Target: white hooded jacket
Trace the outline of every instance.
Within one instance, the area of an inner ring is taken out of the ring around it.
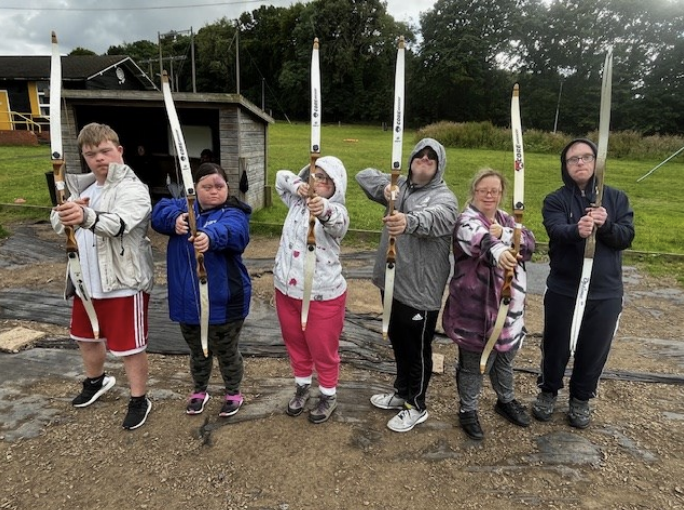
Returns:
[[[337,298],[346,291],[347,285],[342,273],[340,257],[340,243],[349,228],[349,218],[345,203],[345,196],[347,184],[347,174],[342,162],[334,156],[325,156],[316,160],[316,166],[324,170],[332,180],[335,186],[334,194],[326,202],[324,215],[316,220],[314,231],[316,242],[316,262],[311,300],[325,301]],[[285,204],[290,208],[284,224],[274,267],[274,287],[287,296],[297,299],[303,299],[303,285],[304,263],[309,225],[309,213],[305,199],[296,194],[299,186],[308,181],[310,166],[306,165],[297,175],[288,170],[279,170],[276,175],[276,191]]]
[[[148,188],[137,177],[131,168],[124,164],[111,163],[98,206],[98,210],[83,206],[84,219],[80,227],[90,229],[95,236],[98,266],[100,274],[102,291],[107,292],[129,290],[151,292],[153,285],[153,260],[150,240],[147,235],[151,212],[151,206]],[[69,200],[74,200],[80,197],[79,190],[83,190],[95,184],[95,176],[91,173],[66,175],[70,196]],[[51,214],[51,222],[56,234],[64,234],[64,229],[54,209]],[[66,296],[72,296],[74,291],[72,282],[67,278]]]

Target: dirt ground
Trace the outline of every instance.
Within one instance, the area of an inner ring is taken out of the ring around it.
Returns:
[[[681,328],[684,318],[681,293],[673,279],[654,279],[631,270],[624,313],[606,372],[672,376],[672,382],[658,383],[618,377],[602,380],[591,427],[582,432],[568,427],[564,419],[565,396],[551,423],[534,422],[526,430],[510,425],[492,411],[495,396],[487,383],[482,396],[480,415],[487,439],[480,443],[469,441],[457,426],[452,344],[437,342],[435,351],[445,356],[445,372],[433,377],[428,396],[430,419],[407,434],[395,434],[384,427],[392,412],[373,409],[367,399],[371,386],[391,386],[392,375],[367,372],[343,363],[340,382],[360,390],[346,392],[336,415],[327,424],[311,425],[304,416],[293,418],[284,415],[285,399],[274,404],[276,410],[259,419],[238,420],[249,406],[263,404],[263,388],[274,381],[281,381],[285,392],[291,384],[289,364],[283,359],[247,358],[244,383],[245,407],[235,418],[223,421],[217,417],[218,399],[211,400],[204,415],[191,417],[183,413],[189,385],[186,356],[150,355],[153,410],[145,426],[131,433],[121,429],[127,394],[109,394],[88,409],[76,410],[68,403],[78,389],[78,381],[67,377],[38,380],[23,390],[56,410],[55,416],[38,437],[12,441],[0,440],[0,509],[177,509],[181,508],[279,510],[310,509],[453,509],[659,509],[684,508],[684,393],[680,377],[684,363]],[[534,398],[542,320],[541,295],[529,295],[526,314],[529,336],[516,361],[517,397],[528,405]],[[350,279],[348,309],[354,312],[380,312],[377,292],[368,281]],[[58,264],[40,264],[20,271],[26,286],[60,287],[63,270]],[[250,258],[274,257],[277,238],[253,238],[246,256]],[[267,274],[254,279],[255,298],[270,303],[273,279]],[[110,370],[124,390],[127,384],[121,364],[115,361]],[[16,283],[16,276],[0,269],[0,288]],[[31,323],[28,327],[56,332],[57,327]],[[16,324],[7,322],[0,325],[4,330]]]

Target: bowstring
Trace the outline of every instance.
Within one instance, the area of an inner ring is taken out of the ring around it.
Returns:
[[[186,256],[187,262],[193,276],[193,281],[197,281],[197,285],[192,285],[193,296],[196,307],[198,318],[201,316],[201,308],[199,294],[199,278],[197,274],[197,260],[194,254],[194,245],[190,250],[186,250]],[[182,182],[180,167],[178,160],[178,154],[174,159],[174,172],[176,179],[176,183],[179,184]],[[183,185],[181,197],[185,198],[186,204],[189,208],[189,203],[186,196],[185,189]],[[197,221],[197,216],[195,218]]]

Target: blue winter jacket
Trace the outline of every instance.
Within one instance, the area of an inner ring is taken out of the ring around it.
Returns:
[[[210,240],[210,246],[204,257],[208,281],[210,309],[209,324],[222,324],[243,319],[248,315],[251,295],[251,280],[242,260],[242,255],[249,241],[249,220],[252,207],[231,196],[223,206],[205,211],[200,210],[197,201],[195,207],[197,230],[206,234]],[[186,199],[162,199],[152,210],[152,226],[157,232],[169,236],[167,252],[168,298],[171,321],[195,325],[199,325],[199,296],[195,254],[192,243],[188,241],[189,235],[178,236],[175,232],[176,217],[188,211]]]

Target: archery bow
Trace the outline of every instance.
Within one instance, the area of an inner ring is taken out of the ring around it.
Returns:
[[[391,215],[395,213],[395,201],[397,197],[397,185],[401,170],[401,165],[403,142],[405,66],[405,46],[404,37],[400,36],[398,45],[395,75],[395,89],[393,127],[392,164],[390,188],[390,196],[387,214]],[[393,300],[396,264],[396,236],[390,235],[388,239],[388,245],[386,257],[386,266],[384,288],[384,296],[382,324],[382,335],[385,340],[388,336],[389,324]]]
[[[181,170],[188,212],[188,221],[191,237],[195,239],[197,235],[196,220],[194,206],[196,198],[196,193],[189,158],[180,124],[171,92],[167,73],[163,70],[162,77],[162,90],[167,114]],[[204,255],[195,249],[195,255],[199,287],[200,305],[200,327],[201,345],[206,358],[208,355],[208,333],[209,311],[208,280],[204,261]]]
[[[314,190],[315,180],[315,164],[320,155],[321,123],[321,102],[319,56],[319,45],[318,38],[314,38],[311,65],[311,144],[309,178],[309,198],[313,198],[315,194]],[[304,263],[304,275],[303,296],[301,314],[301,323],[302,331],[306,330],[314,277],[316,257],[316,241],[314,232],[316,220],[315,216],[309,213],[309,225],[307,237],[307,245]]]
[[[514,160],[514,177],[513,212],[515,223],[513,238],[513,253],[517,256],[520,250],[524,205],[524,154],[519,99],[519,86],[516,82],[513,89],[511,104],[511,125]],[[500,305],[494,327],[483,351],[480,361],[480,373],[484,374],[489,356],[497,341],[503,329],[509,310],[512,293],[511,287],[515,274],[515,267],[505,271],[504,280],[502,284]]]
[[[66,201],[65,168],[65,160],[63,156],[63,150],[61,126],[61,84],[62,80],[61,61],[56,33],[51,32],[52,44],[51,70],[50,83],[50,131],[51,155],[57,204],[61,205]],[[73,226],[64,226],[66,237],[67,270],[70,278],[89,318],[95,339],[99,339],[99,324],[96,312],[90,295],[83,279],[78,247]]]
[[[612,47],[609,47],[605,59],[601,93],[599,130],[599,139],[594,177],[595,177],[595,202],[590,205],[595,208],[601,207],[603,194],[605,170],[610,125],[612,82],[612,64],[613,58]],[[571,356],[574,356],[578,339],[589,290],[591,280],[596,243],[596,228],[594,224],[591,234],[585,241],[585,248],[582,269],[570,333],[570,348]]]

